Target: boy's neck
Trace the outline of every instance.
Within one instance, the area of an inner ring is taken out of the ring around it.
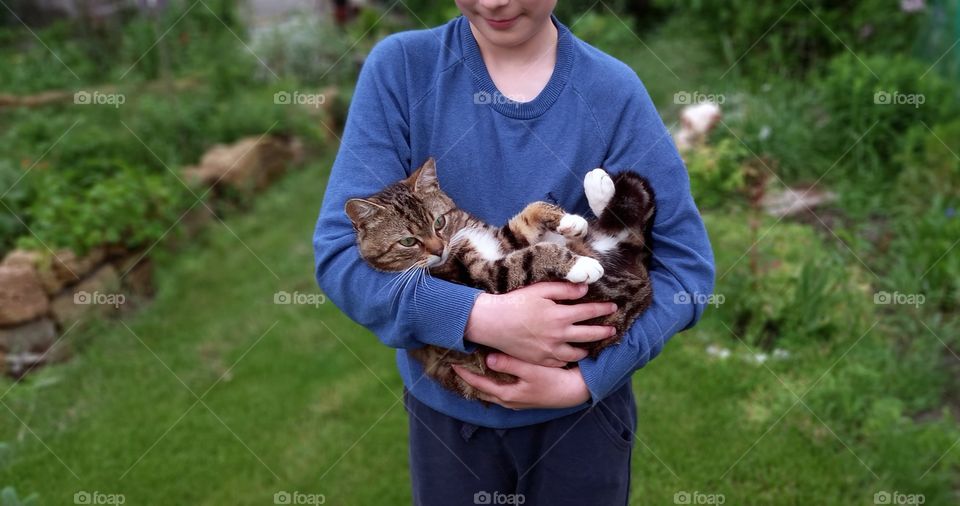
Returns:
[[[485,61],[488,65],[492,63],[499,65],[529,65],[543,58],[547,55],[555,53],[558,37],[558,30],[550,17],[541,29],[527,40],[518,44],[509,46],[501,46],[494,44],[489,40],[470,22],[470,28],[477,42]]]
[[[511,46],[496,45],[488,39],[470,22],[470,28],[477,43],[484,61],[494,82],[503,93],[519,101],[529,101],[544,88],[552,75],[555,64],[559,33],[551,18],[547,18],[543,27],[527,40]]]

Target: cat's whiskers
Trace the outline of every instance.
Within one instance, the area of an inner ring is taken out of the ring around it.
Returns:
[[[393,285],[388,292],[388,296],[392,296],[391,307],[396,300],[396,299],[403,290],[405,286],[416,273],[416,265],[412,265],[398,274],[387,286]],[[395,290],[397,294],[393,294]]]
[[[416,267],[415,263],[402,271],[398,272],[383,288],[391,288],[391,293],[393,288],[395,288],[399,283],[403,276]]]

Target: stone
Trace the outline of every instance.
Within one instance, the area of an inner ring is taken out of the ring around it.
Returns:
[[[44,317],[15,327],[0,329],[0,349],[8,354],[29,351],[42,353],[51,347],[56,341],[57,335],[56,326],[52,319]]]
[[[120,274],[122,284],[125,288],[125,292],[135,295],[149,296],[153,294],[153,261],[149,258],[141,258],[139,253],[118,260],[115,265],[117,270]]]
[[[50,307],[48,297],[41,280],[33,267],[18,265],[0,265],[0,327],[8,327],[29,321],[47,313]]]
[[[4,259],[2,263],[4,265],[20,266],[33,268],[43,284],[45,291],[49,294],[54,294],[60,291],[64,286],[64,282],[53,268],[53,261],[51,255],[35,250],[16,249],[10,252]]]
[[[55,320],[64,328],[68,328],[77,322],[92,316],[99,316],[103,317],[113,315],[127,302],[125,294],[120,291],[120,279],[116,269],[111,265],[107,264],[76,285],[67,289],[54,298],[51,304],[51,312]]]
[[[104,260],[106,253],[104,248],[94,248],[85,255],[81,257],[69,249],[62,249],[55,252],[53,259],[53,269],[57,276],[68,286],[77,282],[99,265]]]
[[[274,137],[248,137],[230,145],[216,145],[203,156],[199,165],[184,168],[184,177],[188,182],[205,187],[228,186],[247,193],[263,189],[283,173],[294,155],[288,141]]]
[[[191,238],[195,237],[210,224],[216,220],[216,216],[209,206],[209,204],[198,203],[193,208],[188,211],[181,221],[181,228],[187,238]]]
[[[814,187],[806,188],[787,188],[782,191],[771,192],[765,195],[761,202],[764,209],[769,215],[777,217],[786,217],[795,216],[804,212],[812,210],[817,207],[835,202],[839,198],[835,193]]]

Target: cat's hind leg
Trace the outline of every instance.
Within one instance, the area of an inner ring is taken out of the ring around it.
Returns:
[[[589,172],[584,178],[584,191],[590,207],[598,219],[596,224],[604,231],[613,232],[627,229],[631,232],[642,235],[655,211],[654,193],[646,179],[632,171],[624,171],[611,177],[605,170],[598,168]]]

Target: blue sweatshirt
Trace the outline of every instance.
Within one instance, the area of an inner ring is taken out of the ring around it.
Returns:
[[[397,274],[377,272],[360,258],[353,229],[343,207],[350,197],[368,196],[405,177],[431,156],[435,157],[441,187],[461,208],[491,224],[500,226],[532,200],[554,201],[572,213],[590,215],[582,186],[585,173],[600,166],[612,173],[630,169],[648,178],[655,192],[657,210],[652,232],[652,264],[653,304],[636,322],[619,345],[605,349],[597,359],[582,359],[579,367],[595,403],[630,380],[632,373],[660,353],[668,337],[694,324],[703,312],[702,295],[712,293],[714,274],[712,252],[701,217],[691,197],[688,176],[669,135],[638,76],[628,66],[580,40],[554,18],[559,32],[556,66],[547,86],[530,102],[513,102],[500,95],[488,72],[466,18],[459,17],[438,28],[393,34],[376,45],[365,62],[352,101],[340,147],[329,179],[314,237],[317,282],[326,295],[348,316],[377,335],[384,344],[397,349],[397,362],[404,384],[417,399],[442,413],[483,427],[510,428],[547,421],[586,408],[513,410],[466,400],[438,386],[405,351],[428,344],[463,351],[473,349],[464,339],[465,325],[480,290],[428,277],[415,290],[411,283],[397,296],[387,287]]]

